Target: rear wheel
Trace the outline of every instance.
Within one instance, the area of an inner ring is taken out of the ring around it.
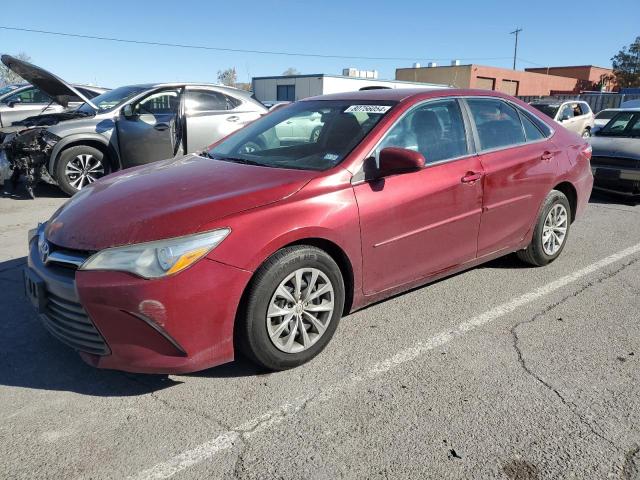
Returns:
[[[73,195],[86,186],[94,182],[105,175],[110,171],[107,159],[103,152],[93,147],[82,145],[67,148],[61,153],[56,166],[55,176],[59,186],[66,194]]]
[[[310,360],[320,353],[332,338],[342,314],[345,296],[343,279],[339,267],[330,256],[318,248],[307,246],[296,246],[282,249],[269,258],[257,272],[250,285],[245,305],[239,317],[236,332],[238,344],[241,351],[256,363],[269,370],[283,370],[300,365]]]
[[[535,225],[532,240],[526,249],[517,252],[519,258],[527,263],[537,266],[543,266],[555,260],[561,253],[565,245],[569,232],[571,220],[571,208],[567,198],[561,191],[553,190],[546,197],[543,207]]]

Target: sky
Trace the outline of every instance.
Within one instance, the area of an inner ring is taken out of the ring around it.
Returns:
[[[593,64],[606,67],[611,65],[610,58],[640,35],[640,2],[636,0],[617,0],[614,6],[607,2],[586,0],[484,1],[450,1],[404,0],[382,1],[317,0],[313,1],[276,0],[207,1],[200,0],[164,1],[110,0],[99,2],[67,0],[57,8],[52,1],[29,0],[29,8],[2,8],[0,26],[4,26],[137,40],[251,50],[362,57],[400,57],[404,60],[377,60],[357,58],[328,58],[225,52],[72,38],[0,29],[0,53],[27,53],[32,62],[49,70],[68,81],[112,87],[133,83],[171,81],[216,82],[218,70],[235,67],[240,81],[249,81],[254,76],[281,75],[289,66],[303,73],[340,74],[345,67],[378,70],[381,78],[393,80],[396,68],[411,66],[414,61],[424,64],[433,59],[440,65],[448,65],[453,58],[469,63],[511,68],[515,36],[508,34],[518,27],[523,29],[520,35],[517,67]]]

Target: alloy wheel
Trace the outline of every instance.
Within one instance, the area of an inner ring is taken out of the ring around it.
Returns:
[[[105,170],[101,160],[90,154],[80,154],[68,162],[65,169],[65,175],[67,176],[68,182],[72,187],[78,190],[82,189],[84,186],[94,182],[105,174]]]
[[[307,350],[317,342],[325,332],[331,320],[334,310],[334,293],[333,286],[327,275],[320,270],[313,268],[301,268],[288,275],[277,287],[270,301],[267,313],[266,324],[269,337],[272,343],[280,350],[286,353],[297,353]]]
[[[543,228],[542,241],[543,250],[547,255],[552,256],[556,254],[561,249],[566,237],[568,225],[568,214],[566,208],[561,204],[555,204],[549,212],[545,220]]]

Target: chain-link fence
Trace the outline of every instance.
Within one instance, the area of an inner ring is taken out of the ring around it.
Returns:
[[[640,94],[628,94],[606,93],[588,93],[586,94],[569,94],[546,96],[518,96],[518,98],[528,103],[529,102],[542,99],[547,100],[556,100],[560,102],[571,100],[579,100],[587,102],[595,113],[608,108],[619,108],[622,103],[631,100],[640,100]]]

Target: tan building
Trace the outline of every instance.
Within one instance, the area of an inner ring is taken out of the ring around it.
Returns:
[[[471,64],[467,65],[435,66],[411,68],[396,68],[396,79],[404,81],[448,84],[458,88],[473,88],[495,90],[512,95],[533,96],[544,96],[559,93],[578,93],[582,90],[590,90],[594,88],[581,88],[586,83],[580,78],[542,73],[530,71],[520,71],[494,67]]]
[[[580,91],[589,90],[599,90],[604,87],[603,91],[613,91],[616,86],[615,77],[612,69],[590,65],[584,65],[580,66],[541,67],[537,68],[526,68],[525,71],[529,72],[553,75],[578,79],[578,87]]]

